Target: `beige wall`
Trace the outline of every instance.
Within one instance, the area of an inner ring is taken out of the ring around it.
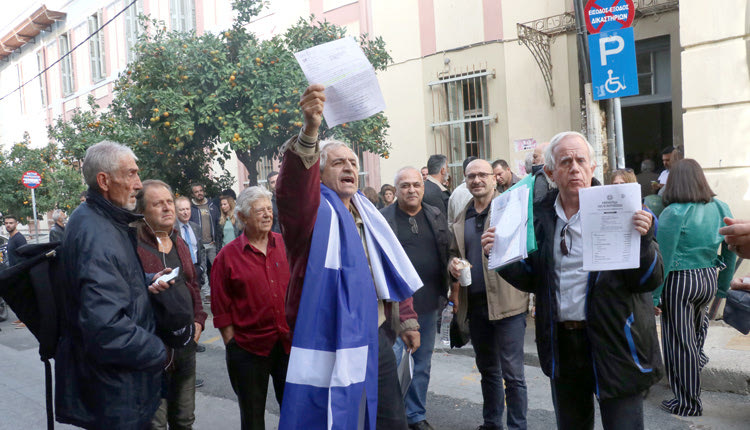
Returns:
[[[388,139],[392,146],[388,159],[380,158],[381,183],[392,183],[396,171],[403,166],[409,165],[419,168],[426,164],[426,145],[430,133],[423,107],[426,96],[426,84],[423,77],[421,60],[414,60],[391,68],[385,73],[379,73],[379,81],[387,107],[385,112],[390,124]]]
[[[725,0],[719,8],[711,2],[694,0],[680,2],[680,37],[682,48],[682,81],[684,138],[686,155],[699,161],[706,171],[710,184],[720,199],[727,201],[736,216],[746,218],[750,209],[750,154],[748,143],[750,132],[750,5],[746,0]]]
[[[673,145],[683,144],[683,139],[682,104],[681,72],[682,68],[680,52],[681,51],[679,13],[675,11],[668,13],[641,18],[635,21],[633,26],[636,41],[656,37],[667,35],[670,37],[670,66],[672,89],[671,88],[672,105]]]
[[[419,11],[418,2],[414,1],[392,0],[379,0],[371,2],[373,35],[382,37],[386,42],[386,46],[395,64],[412,59],[418,59],[420,55],[420,42]],[[398,14],[393,12],[399,10]]]
[[[451,49],[483,41],[484,36],[482,0],[434,0],[434,12],[436,36],[436,51]]]

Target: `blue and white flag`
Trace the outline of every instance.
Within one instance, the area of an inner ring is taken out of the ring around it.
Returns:
[[[386,221],[375,207],[360,192],[351,199],[363,220],[369,262],[352,215],[335,192],[321,184],[321,200],[314,228],[290,356],[279,426],[280,430],[313,429],[375,429],[377,404],[378,354],[378,298],[399,301],[409,297],[422,286],[422,282]]]

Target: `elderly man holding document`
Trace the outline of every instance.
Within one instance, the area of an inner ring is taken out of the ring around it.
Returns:
[[[662,366],[650,294],[663,280],[662,260],[654,235],[651,215],[638,209],[632,215],[632,224],[640,236],[639,267],[633,269],[607,270],[587,272],[583,270],[584,244],[578,191],[592,186],[594,168],[593,149],[584,136],[575,132],[564,132],[554,136],[545,152],[545,170],[558,187],[533,204],[533,219],[538,248],[524,260],[501,268],[499,274],[518,289],[536,294],[536,334],[539,356],[543,372],[550,377],[558,429],[594,429],[594,394],[599,401],[604,429],[644,429],[642,393],[662,377]],[[490,229],[482,236],[483,252],[488,253],[495,240],[494,230]]]

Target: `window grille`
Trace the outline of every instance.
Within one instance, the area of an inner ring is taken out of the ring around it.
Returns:
[[[104,31],[96,31],[101,28],[102,22],[101,12],[97,12],[88,18],[88,24],[89,34],[93,35],[89,40],[89,48],[91,67],[91,77],[93,82],[97,82],[103,80],[106,76],[104,56]]]
[[[457,185],[463,178],[462,164],[465,157],[474,156],[486,159],[490,159],[490,123],[498,121],[496,115],[489,115],[488,102],[487,79],[496,77],[494,72],[479,68],[442,76],[437,80],[429,83],[433,97],[433,117],[436,122],[431,124],[434,138],[434,153],[447,155],[451,176],[455,179],[451,185]]]

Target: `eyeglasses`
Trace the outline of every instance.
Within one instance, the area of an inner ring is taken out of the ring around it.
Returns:
[[[414,234],[419,234],[418,225],[414,217],[409,217],[409,219],[408,220],[411,228],[411,232]]]
[[[478,172],[480,173],[474,173],[466,175],[466,177],[467,181],[471,182],[472,181],[478,177],[478,178],[483,180],[492,175],[494,174],[492,173]]]
[[[566,237],[569,224],[565,224],[561,231],[560,236],[561,239],[560,244],[560,249],[563,256],[565,256],[569,255],[570,251],[570,249],[566,242]],[[572,247],[572,238],[571,240],[571,244],[570,244]]]

